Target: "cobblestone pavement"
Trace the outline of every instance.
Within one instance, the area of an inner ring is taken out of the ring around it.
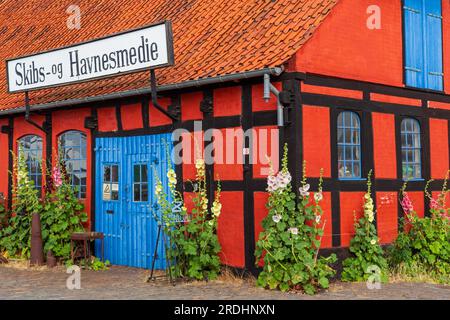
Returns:
[[[82,271],[81,278],[81,290],[69,291],[66,287],[67,274],[64,269],[49,270],[45,269],[33,270],[0,266],[0,299],[43,299],[47,300],[74,299],[100,300],[105,299],[141,300],[146,299],[191,299],[195,300],[208,299],[228,300],[233,299],[243,300],[252,299],[258,300],[273,299],[286,299],[291,300],[302,299],[431,299],[450,300],[450,286],[443,286],[428,284],[399,283],[384,285],[381,290],[368,290],[364,284],[334,283],[329,290],[313,297],[296,293],[286,294],[279,292],[273,292],[255,287],[251,280],[235,279],[231,278],[207,283],[181,283],[174,287],[161,280],[153,283],[146,283],[145,281],[148,271],[130,268],[114,267],[107,271]]]

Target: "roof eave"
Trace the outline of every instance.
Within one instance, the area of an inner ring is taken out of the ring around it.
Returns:
[[[199,87],[216,84],[237,81],[262,77],[267,74],[274,76],[280,76],[284,71],[284,66],[267,68],[239,73],[225,75],[195,80],[191,80],[183,82],[158,86],[157,91],[160,92],[164,92]],[[32,111],[39,111],[70,106],[107,101],[117,99],[121,99],[135,96],[151,94],[151,88],[135,89],[103,95],[57,101],[41,104],[31,105]],[[0,116],[24,113],[25,111],[25,107],[17,107],[19,108],[12,109],[0,110]]]

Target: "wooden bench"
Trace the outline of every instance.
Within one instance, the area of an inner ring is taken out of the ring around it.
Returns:
[[[81,232],[77,233],[73,233],[71,236],[70,251],[71,249],[71,258],[73,262],[77,258],[83,257],[86,260],[91,258],[91,252],[90,245],[92,241],[99,240],[101,241],[101,261],[104,262],[104,234],[99,232]],[[74,243],[83,241],[83,254],[76,256],[75,251]]]

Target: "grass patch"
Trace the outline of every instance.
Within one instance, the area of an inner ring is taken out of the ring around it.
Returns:
[[[450,285],[450,275],[443,275],[438,273],[434,270],[430,270],[430,268],[416,262],[413,262],[409,264],[402,263],[391,270],[390,277],[390,282],[393,283],[406,282],[421,283],[442,284],[446,285]]]

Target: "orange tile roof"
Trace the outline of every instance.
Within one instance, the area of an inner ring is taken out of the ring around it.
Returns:
[[[8,94],[7,89],[5,60],[81,42],[164,20],[171,20],[173,24],[175,58],[176,66],[156,71],[159,85],[177,83],[198,79],[280,66],[291,58],[300,47],[310,38],[312,33],[326,17],[338,0],[121,0],[79,0],[75,2],[71,0],[0,0],[0,110],[13,109],[24,105],[24,94]],[[36,104],[102,95],[150,86],[148,71],[132,74],[55,88],[30,92],[31,105]],[[82,14],[81,30],[71,30],[66,27],[67,16],[66,9],[74,2],[80,6]]]

